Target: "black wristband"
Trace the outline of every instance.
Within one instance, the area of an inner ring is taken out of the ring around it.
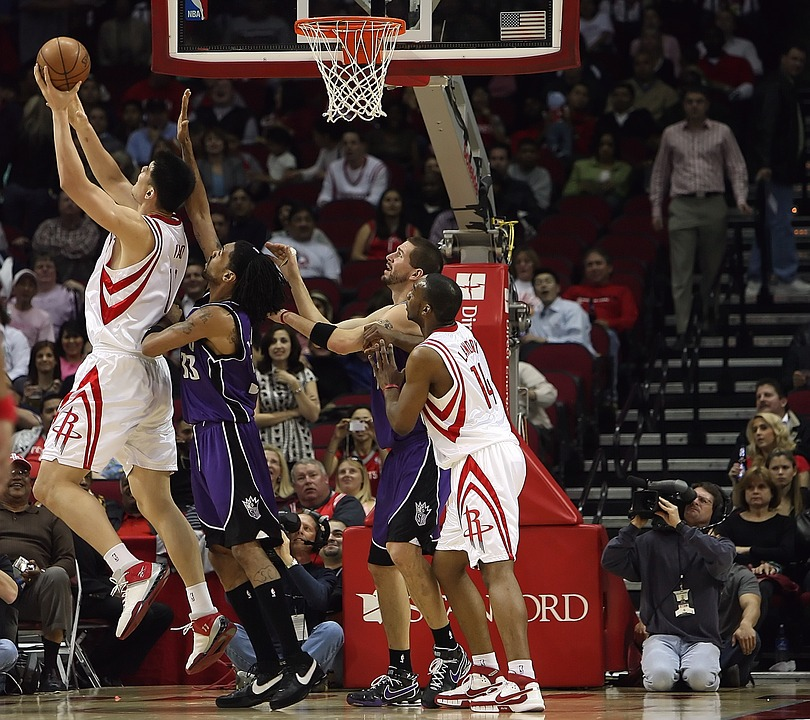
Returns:
[[[326,323],[316,323],[312,329],[310,336],[310,339],[321,348],[328,349],[328,341],[337,328],[335,325]]]

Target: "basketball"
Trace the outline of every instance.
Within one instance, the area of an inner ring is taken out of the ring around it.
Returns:
[[[91,63],[88,52],[83,44],[72,38],[65,36],[53,38],[45,43],[40,49],[37,56],[37,63],[40,68],[48,67],[51,81],[54,87],[62,91],[70,90],[77,82],[83,81],[90,75]]]

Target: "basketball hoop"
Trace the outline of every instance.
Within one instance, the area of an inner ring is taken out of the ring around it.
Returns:
[[[350,121],[356,119],[370,120],[387,115],[382,109],[382,98],[386,75],[399,35],[406,31],[405,20],[394,18],[351,16],[337,16],[299,19],[294,24],[296,34],[304,36],[308,41],[327,89],[329,100],[328,108],[324,115],[331,123],[341,119]]]

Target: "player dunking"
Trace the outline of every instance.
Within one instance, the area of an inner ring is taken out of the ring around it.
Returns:
[[[372,409],[378,441],[391,449],[382,468],[376,503],[368,567],[374,580],[389,650],[389,667],[387,673],[376,678],[368,688],[347,695],[348,704],[360,706],[381,706],[419,703],[427,707],[436,707],[435,698],[438,693],[456,686],[469,670],[471,661],[453,637],[433,570],[421,554],[433,552],[437,535],[436,524],[448,493],[447,474],[439,472],[424,424],[417,422],[405,433],[393,433],[386,417],[382,393],[376,388],[372,393]],[[332,326],[317,311],[300,276],[294,254],[284,245],[267,243],[290,284],[301,316],[289,311],[282,311],[280,319],[321,346],[339,353],[356,352],[380,338],[395,342],[403,351],[409,351],[423,339],[417,325],[408,320],[404,300],[416,281],[427,273],[440,271],[443,260],[436,247],[423,238],[415,237],[406,241],[387,257],[383,283],[391,287],[394,303],[365,318],[353,319]],[[424,617],[434,636],[434,659],[429,667],[430,679],[426,688],[420,692],[417,674],[413,672],[410,656],[410,596]]]
[[[471,647],[474,668],[458,687],[437,695],[438,705],[469,708],[479,712],[519,712],[544,710],[544,703],[529,654],[526,605],[513,570],[519,535],[518,497],[526,478],[525,459],[494,386],[483,350],[469,330],[455,321],[463,297],[457,284],[441,274],[431,274],[416,283],[407,300],[408,318],[419,325],[426,340],[411,352],[403,374],[397,370],[392,346],[382,341],[369,356],[379,385],[384,391],[387,415],[395,432],[407,433],[422,415],[440,467],[451,469],[451,489],[434,563],[436,575]],[[482,598],[465,571],[467,565],[480,568],[509,664],[507,676],[499,676]]]
[[[198,672],[217,660],[235,631],[233,625],[214,608],[205,580],[196,537],[171,497],[169,475],[176,467],[176,450],[172,420],[171,380],[165,359],[146,358],[141,352],[141,341],[148,328],[159,322],[171,307],[186,268],[188,244],[181,221],[174,214],[194,188],[194,175],[181,159],[170,153],[161,153],[142,171],[133,186],[122,174],[113,158],[107,153],[89,123],[77,97],[78,85],[68,92],[59,92],[51,83],[47,71],[34,67],[34,77],[53,114],[55,148],[61,187],[98,224],[110,231],[86,288],[86,325],[93,350],[76,372],[74,389],[64,398],[45,441],[41,466],[34,491],[37,498],[105,557],[123,599],[123,609],[115,634],[123,638],[133,631],[169,574],[164,565],[139,561],[118,538],[100,504],[79,485],[88,470],[99,471],[115,456],[128,472],[130,487],[141,511],[161,537],[185,585],[189,601],[193,648],[185,668],[188,673]],[[91,184],[70,134],[72,120],[92,171],[102,187]]]
[[[211,560],[257,654],[256,680],[215,701],[222,708],[251,707],[267,701],[276,710],[304,699],[311,686],[324,678],[314,659],[300,648],[279,573],[257,538],[264,534],[263,543],[276,547],[283,542],[272,485],[254,415],[259,390],[251,352],[252,327],[283,306],[284,282],[273,262],[245,241],[220,245],[212,222],[206,194],[195,160],[188,130],[187,110],[190,93],[184,92],[177,130],[185,158],[194,173],[197,183],[186,205],[195,235],[207,259],[204,271],[210,294],[193,308],[185,320],[144,338],[143,353],[154,357],[182,347],[182,395],[184,419],[193,425],[194,437],[191,447],[191,477],[196,509],[204,526]],[[286,662],[284,671],[274,648],[273,633],[280,639]]]

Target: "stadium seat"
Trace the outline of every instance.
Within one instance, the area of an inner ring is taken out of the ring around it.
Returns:
[[[561,215],[570,216],[588,217],[594,220],[600,229],[606,228],[610,222],[613,215],[613,211],[610,205],[601,197],[594,195],[580,195],[576,196],[563,197],[559,203],[559,211]]]
[[[573,266],[577,266],[581,264],[586,245],[579,235],[563,233],[558,234],[542,232],[528,244],[539,256],[564,256],[570,260]]]
[[[318,225],[332,242],[345,261],[349,258],[357,231],[366,222],[374,217],[375,211],[373,206],[362,200],[336,200],[322,207],[319,213]]]
[[[380,288],[380,279],[385,269],[386,261],[382,259],[351,261],[344,264],[341,273],[342,286],[344,291],[358,291],[360,287],[366,284],[372,284],[376,281],[376,287]]]
[[[341,292],[340,285],[330,278],[318,277],[306,278],[304,282],[309,292],[318,291],[324,294],[329,300],[332,306],[334,314],[337,314],[341,306]]]
[[[654,235],[647,233],[643,234],[639,233],[632,234],[628,233],[611,231],[612,232],[599,240],[598,246],[614,258],[629,257],[639,260],[649,265],[654,263],[657,252],[657,245]]]
[[[533,365],[545,375],[551,371],[561,371],[571,373],[579,378],[582,389],[583,409],[585,413],[592,414],[595,406],[595,391],[602,389],[596,387],[594,372],[594,358],[585,346],[577,343],[546,343],[533,348],[524,359]]]
[[[790,392],[787,399],[791,410],[799,416],[810,415],[810,390],[806,389],[797,389]]]
[[[595,244],[599,233],[599,228],[596,222],[590,218],[557,214],[548,217],[540,223],[537,234],[541,237],[545,235],[564,236],[577,236],[586,247]]]

